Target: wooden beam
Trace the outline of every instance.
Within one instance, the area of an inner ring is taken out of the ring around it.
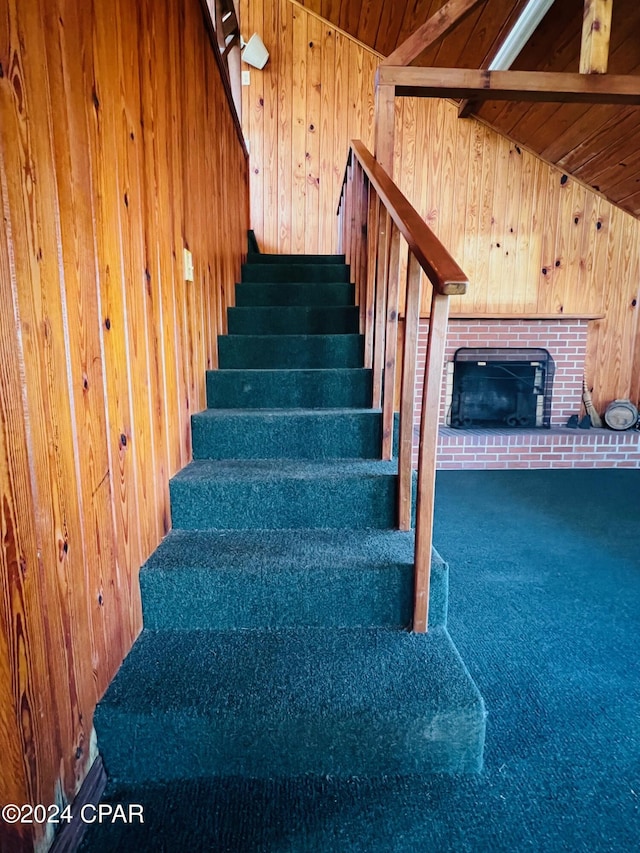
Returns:
[[[425,50],[449,32],[484,0],[450,0],[443,6],[413,33],[383,61],[382,65],[399,66],[406,66],[415,59]]]
[[[457,98],[474,98],[478,100],[489,100],[640,105],[640,75],[590,75],[569,73],[517,71],[493,71],[452,68],[395,67],[380,66],[378,72],[380,85],[395,85],[397,96]]]
[[[584,74],[606,74],[608,65],[610,30],[613,0],[585,0],[579,71]]]
[[[393,176],[394,143],[395,137],[395,86],[379,85],[376,79],[374,126],[374,153],[377,161],[389,175]]]

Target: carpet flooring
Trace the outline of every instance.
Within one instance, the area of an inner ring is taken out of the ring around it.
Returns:
[[[450,565],[449,631],[484,698],[488,713],[484,770],[478,775],[363,778],[202,779],[141,789],[124,787],[107,792],[111,803],[141,802],[145,806],[145,825],[94,827],[84,840],[83,851],[200,851],[317,853],[375,853],[419,851],[423,853],[520,853],[603,853],[640,849],[640,472],[632,470],[559,470],[553,471],[439,472],[437,482],[435,545]]]

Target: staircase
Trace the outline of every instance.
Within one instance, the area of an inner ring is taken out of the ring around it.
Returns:
[[[312,774],[345,777],[480,770],[486,720],[483,703],[446,631],[448,567],[434,554],[431,571],[430,631],[425,635],[411,634],[413,534],[396,530],[396,465],[380,460],[381,412],[371,409],[371,372],[363,368],[363,342],[349,272],[341,257],[250,255],[228,316],[229,335],[219,338],[220,369],[207,373],[207,410],[192,417],[194,459],[170,483],[173,528],[140,573],[145,628],[96,710],[97,739],[112,785],[142,786],[188,779],[234,776],[262,779]]]

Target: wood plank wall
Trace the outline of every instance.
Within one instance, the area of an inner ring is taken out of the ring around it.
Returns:
[[[593,322],[590,327],[588,372],[596,404],[602,408],[613,398],[640,395],[640,326],[637,321],[640,278],[640,222],[575,181],[474,119],[458,120],[455,106],[444,100],[397,99],[396,104],[396,150],[394,175],[399,185],[469,275],[471,283],[467,296],[452,298],[451,310],[481,313],[607,314],[605,320]],[[250,147],[251,219],[260,244],[265,251],[331,252],[337,250],[335,212],[350,138],[359,137],[372,149],[373,83],[378,56],[291,0],[242,0],[243,32],[260,32],[272,57],[263,71],[251,70],[251,85],[243,89],[243,124]]]
[[[0,802],[47,803],[74,796],[92,759],[92,716],[94,707],[142,627],[137,570],[171,525],[167,479],[191,459],[189,414],[205,407],[205,369],[216,366],[216,340],[244,252],[248,222],[248,173],[241,135],[234,124],[198,0],[140,0],[133,6],[121,0],[7,0],[0,11],[0,201],[4,218],[0,234],[0,520]],[[1,825],[2,850],[32,850],[31,827]],[[195,282],[184,282],[183,245],[193,252]],[[38,849],[49,840],[35,834]]]

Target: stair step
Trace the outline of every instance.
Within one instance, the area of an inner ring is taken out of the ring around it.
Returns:
[[[358,460],[336,460],[316,461],[279,459],[275,460],[197,460],[184,467],[170,482],[170,491],[173,528],[202,529],[389,528],[397,527],[397,464],[393,462]]]
[[[211,631],[143,631],[96,710],[95,725],[112,783],[235,775],[264,778],[308,773],[341,776],[478,771],[481,767],[486,715],[481,697],[444,629],[435,629],[424,635],[377,628],[349,628],[343,629],[293,628],[277,630]]]
[[[381,411],[371,409],[276,409],[272,410],[220,409],[208,409],[191,417],[193,455],[194,459],[256,459],[295,458],[299,459],[380,458],[381,448]]]
[[[349,282],[349,268],[346,264],[336,263],[329,263],[323,264],[294,262],[284,263],[247,263],[242,265],[242,282]]]
[[[345,264],[345,254],[326,255],[322,254],[310,255],[290,254],[252,253],[248,258],[248,263],[255,264],[309,264],[313,265],[318,264]]]
[[[410,625],[412,614],[414,534],[391,530],[298,530],[220,531],[171,531],[139,572],[146,629],[209,630],[303,626],[330,627],[376,626],[399,627]],[[434,551],[431,569],[429,624],[431,629],[446,624],[448,588],[448,567]]]
[[[229,334],[271,334],[357,334],[359,330],[359,309],[354,306],[323,306],[319,307],[299,306],[278,307],[235,307],[227,309]]]
[[[275,369],[271,370],[227,370],[207,371],[206,378],[207,404],[209,408],[235,409],[240,408],[340,408],[345,407],[366,408],[372,404],[372,371],[362,368],[338,368],[326,370]]]
[[[362,368],[364,361],[364,337],[360,335],[227,335],[218,337],[219,367],[223,369],[324,368]]]
[[[355,302],[355,290],[353,284],[341,283],[287,283],[243,283],[235,285],[235,303],[237,307],[261,306],[353,306]]]

